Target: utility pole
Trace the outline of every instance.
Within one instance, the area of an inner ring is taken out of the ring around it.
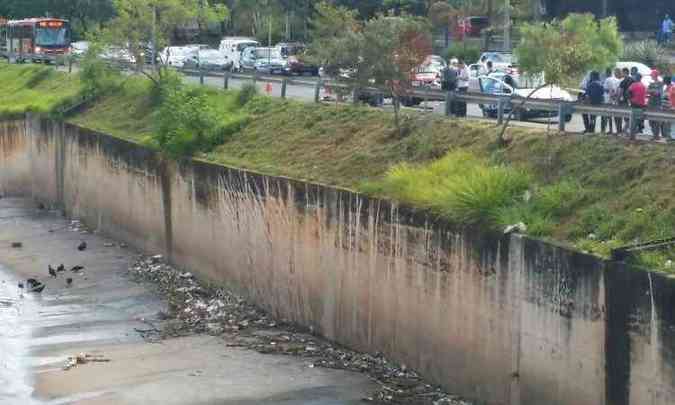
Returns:
[[[504,16],[505,14],[504,29],[503,39],[504,45],[504,51],[509,52],[511,49],[511,9],[510,0],[505,0],[505,11]]]
[[[151,63],[154,72],[157,68],[156,63],[157,55],[156,44],[157,40],[156,36],[157,12],[156,6],[157,5],[153,4],[152,9],[152,28],[151,51],[151,59],[152,57]]]

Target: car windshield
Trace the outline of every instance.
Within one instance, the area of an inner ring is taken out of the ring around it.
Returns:
[[[255,46],[259,44],[255,42],[247,42],[245,43],[241,43],[237,45],[237,50],[240,52],[247,48]]]
[[[516,63],[516,59],[513,54],[501,53],[488,53],[484,55],[486,56],[488,60],[492,61],[494,63],[507,64],[511,64]]]
[[[35,41],[36,45],[43,46],[62,46],[68,43],[67,39],[68,33],[66,28],[37,28],[36,33],[36,37]]]

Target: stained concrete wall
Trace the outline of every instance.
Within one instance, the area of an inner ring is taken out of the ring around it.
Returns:
[[[154,152],[112,137],[52,121],[31,119],[0,124],[0,193],[26,195],[62,206],[69,215],[80,218],[91,226],[153,253],[161,253],[205,278],[230,285],[276,315],[309,326],[330,339],[361,350],[384,352],[454,392],[492,404],[666,404],[675,393],[675,316],[675,282],[662,276],[631,270],[522,236],[501,237],[458,231],[426,214],[343,190],[194,161],[165,162]]]

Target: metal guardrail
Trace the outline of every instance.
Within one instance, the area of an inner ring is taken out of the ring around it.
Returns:
[[[591,105],[583,103],[554,100],[528,99],[518,96],[502,96],[473,92],[448,92],[432,89],[414,90],[407,92],[406,96],[428,101],[442,101],[447,103],[457,101],[476,104],[491,105],[497,105],[497,121],[502,123],[506,110],[519,108],[539,110],[554,112],[558,115],[558,124],[561,131],[565,131],[566,117],[573,114],[587,114],[602,117],[622,118],[635,122],[639,120],[647,120],[675,122],[675,111],[632,108],[613,105]],[[320,89],[324,87],[351,89],[351,87],[340,82],[320,80],[316,81],[307,81],[256,74],[207,72],[195,70],[182,70],[183,74],[199,76],[202,84],[205,77],[223,77],[226,88],[228,80],[233,78],[248,81],[259,81],[282,84],[282,97],[285,97],[285,87],[289,85],[295,85],[311,87],[315,89],[315,101],[319,102]],[[374,88],[357,89],[361,94],[365,93],[386,95],[387,91],[382,89]],[[446,114],[450,115],[450,110],[446,108]],[[629,128],[637,128],[632,123]]]
[[[472,92],[448,92],[427,88],[408,91],[406,96],[425,101],[438,101],[446,103],[445,115],[451,115],[450,103],[458,101],[475,104],[496,106],[498,124],[502,123],[509,110],[525,109],[555,112],[557,116],[558,127],[559,131],[565,131],[568,116],[575,114],[587,114],[602,117],[620,118],[629,120],[629,127],[633,133],[637,130],[636,121],[643,120],[659,121],[675,123],[675,111],[633,108],[613,105],[592,105],[576,102],[568,102],[556,100],[526,99],[517,95],[503,96]],[[341,88],[347,93],[352,93],[354,103],[360,102],[356,94],[387,95],[387,90],[372,87],[355,89],[347,84],[331,80],[318,79],[317,81],[267,75],[258,72],[248,73],[222,72],[188,69],[178,70],[186,75],[199,77],[200,84],[204,84],[206,78],[221,78],[224,89],[229,89],[229,80],[234,79],[255,82],[276,83],[281,85],[280,98],[286,98],[288,86],[302,86],[314,89],[314,102],[321,102],[321,90],[327,87],[332,89]],[[138,66],[128,63],[116,61],[110,63],[118,68],[136,70]],[[68,70],[72,71],[73,58],[68,58]]]

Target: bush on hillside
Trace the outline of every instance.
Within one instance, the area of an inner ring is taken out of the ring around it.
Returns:
[[[209,101],[205,90],[198,88],[185,88],[178,86],[165,88],[162,96],[163,100],[156,116],[156,128],[154,132],[154,139],[162,150],[173,157],[179,157],[190,156],[200,151],[208,151],[218,144],[224,142],[227,135],[234,133],[239,126],[235,123],[224,123],[214,107]]]
[[[643,63],[650,67],[654,67],[664,72],[669,69],[669,62],[666,49],[653,40],[642,41],[626,44],[623,54],[623,60]]]
[[[477,62],[480,57],[481,53],[480,48],[477,46],[469,45],[465,43],[455,43],[448,48],[445,52],[443,56],[449,61],[450,59],[455,58],[465,61],[465,63],[469,65]]]
[[[89,97],[99,97],[107,94],[119,88],[122,82],[122,78],[120,72],[110,66],[98,56],[102,53],[102,47],[94,42],[91,46],[81,61],[79,74],[83,89],[84,94]]]
[[[258,89],[256,85],[252,83],[245,83],[240,89],[238,98],[238,102],[240,106],[244,106],[252,99],[258,94]]]

